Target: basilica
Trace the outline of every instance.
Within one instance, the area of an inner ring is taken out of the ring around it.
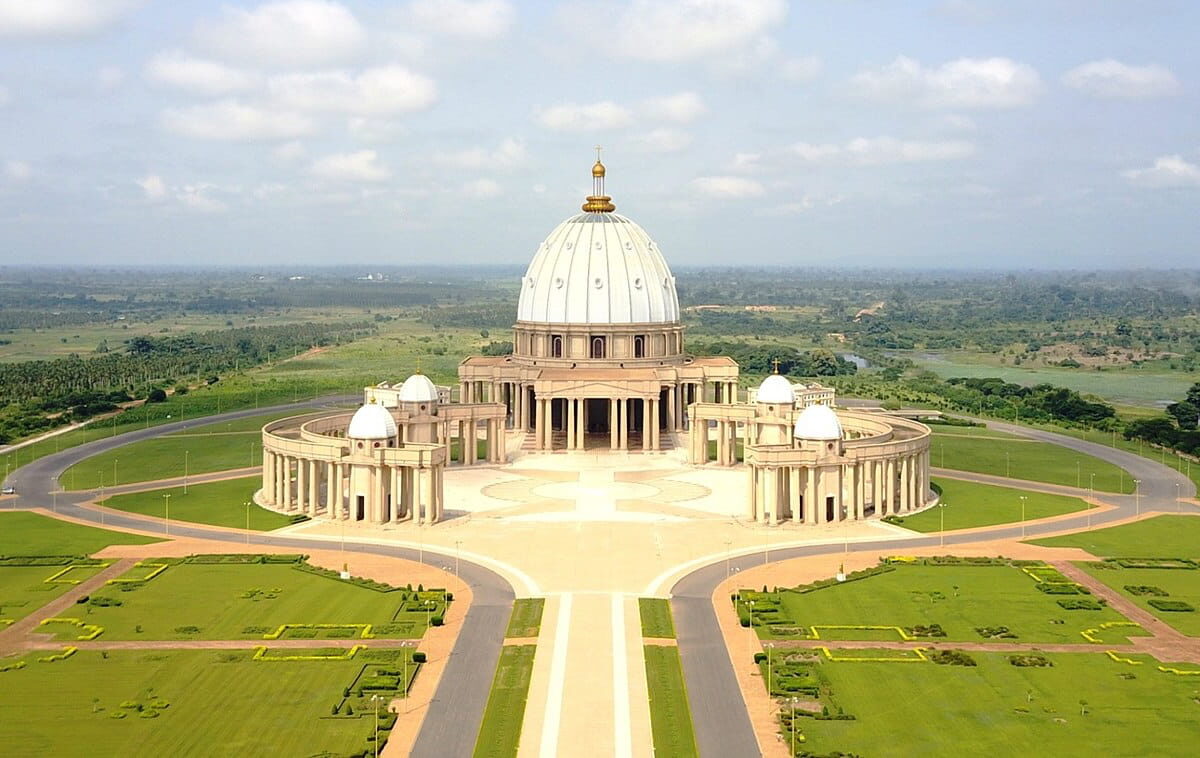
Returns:
[[[255,500],[265,507],[322,518],[385,524],[434,524],[444,519],[444,477],[449,466],[503,466],[528,455],[609,454],[612,466],[637,468],[636,455],[674,456],[682,466],[743,467],[747,476],[744,518],[771,525],[787,521],[814,524],[874,518],[921,509],[936,499],[929,482],[929,429],[919,422],[883,413],[837,409],[833,390],[818,384],[794,383],[776,373],[741,396],[738,364],[729,357],[694,357],[686,351],[675,279],[659,247],[637,223],[619,214],[605,190],[606,168],[598,158],[592,168],[593,189],[578,214],[565,220],[539,245],[521,281],[511,356],[468,356],[458,367],[458,388],[439,387],[419,372],[398,384],[383,383],[364,389],[364,404],[356,412],[322,413],[270,422],[263,429],[263,482]]]

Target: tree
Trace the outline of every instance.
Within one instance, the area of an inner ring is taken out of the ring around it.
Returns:
[[[1167,414],[1173,417],[1180,428],[1181,429],[1189,430],[1197,428],[1197,420],[1200,415],[1200,407],[1187,400],[1183,400],[1185,401],[1169,404],[1166,409]]]
[[[146,403],[156,403],[165,402],[167,398],[166,392],[160,388],[154,388],[149,393],[146,399]]]

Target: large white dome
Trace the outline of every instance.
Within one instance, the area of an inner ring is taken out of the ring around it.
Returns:
[[[517,320],[527,322],[609,324],[642,323],[671,323],[679,321],[679,307],[675,279],[657,246],[640,226],[626,217],[610,212],[578,214],[562,222],[539,247],[522,281]]]
[[[351,418],[346,434],[348,438],[376,440],[394,438],[397,434],[397,425],[391,413],[381,405],[370,402],[360,407]]]
[[[794,403],[794,392],[790,381],[784,376],[777,374],[771,374],[764,379],[757,391],[756,402],[768,404],[790,405]]]
[[[408,403],[433,403],[438,401],[438,395],[437,388],[429,378],[423,374],[418,373],[407,378],[402,385],[398,394],[398,401]]]
[[[794,429],[794,437],[800,439],[825,441],[842,439],[843,433],[841,425],[835,411],[824,405],[811,405],[803,410],[796,421]]]

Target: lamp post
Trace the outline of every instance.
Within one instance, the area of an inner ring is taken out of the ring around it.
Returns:
[[[792,696],[789,700],[791,707],[790,719],[791,723],[791,756],[795,756],[796,728],[796,706],[798,701],[798,697]]]
[[[56,477],[53,481],[52,493],[53,499],[53,503],[52,508],[55,513],[57,512],[57,502],[58,482]]]
[[[375,758],[378,758],[379,752],[378,738],[379,728],[379,702],[381,698],[377,693],[371,696],[371,700],[374,706],[374,750]]]
[[[246,544],[249,545],[250,541],[250,508],[251,502],[247,501],[244,503],[246,515],[246,532],[245,536],[246,540]]]
[[[114,458],[113,467],[113,487],[116,487],[118,483],[117,472],[117,466],[119,459]]]
[[[187,494],[188,465],[189,451],[185,450],[184,470],[183,485],[183,494]]]
[[[1077,459],[1077,485],[1076,483],[1077,490],[1081,485],[1081,462]]]
[[[730,559],[730,555],[732,540],[730,539],[725,539],[726,553],[726,577],[728,578],[730,575],[730,565],[731,567]]]
[[[1021,495],[1019,497],[1021,501],[1021,535],[1023,539],[1026,535],[1025,518],[1027,496]]]
[[[456,540],[455,543],[456,548],[455,561],[455,577],[458,578],[459,574],[459,566],[460,550],[462,542],[461,540]]]
[[[775,645],[774,642],[768,642],[764,645],[767,650],[768,675],[767,678],[767,687],[768,697],[770,697],[772,693],[773,679],[773,670],[772,666],[773,658],[772,653]]]
[[[1180,499],[1180,483],[1176,481],[1175,485],[1176,489],[1177,513],[1182,513],[1182,503]]]
[[[1006,465],[1006,478],[1010,478],[1010,456],[1009,451],[1005,451]]]
[[[1133,481],[1135,488],[1135,515],[1140,516],[1140,479],[1135,478]]]
[[[171,496],[170,492],[163,495],[164,500],[165,518],[165,534],[169,535],[169,499]]]
[[[754,637],[753,622],[753,609],[755,602],[754,600],[748,600],[747,604],[749,611],[749,623],[748,627],[749,635],[747,639],[747,654],[753,661],[753,656],[750,655],[751,644]]]
[[[940,548],[944,547],[944,509],[949,505],[943,502],[939,502],[938,506],[939,518],[939,546]]]

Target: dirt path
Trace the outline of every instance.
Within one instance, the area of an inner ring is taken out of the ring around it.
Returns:
[[[118,560],[95,575],[75,585],[65,593],[0,631],[0,654],[20,649],[22,644],[39,625],[43,619],[55,617],[76,604],[77,599],[102,587],[108,580],[125,573],[137,562],[133,557]]]

